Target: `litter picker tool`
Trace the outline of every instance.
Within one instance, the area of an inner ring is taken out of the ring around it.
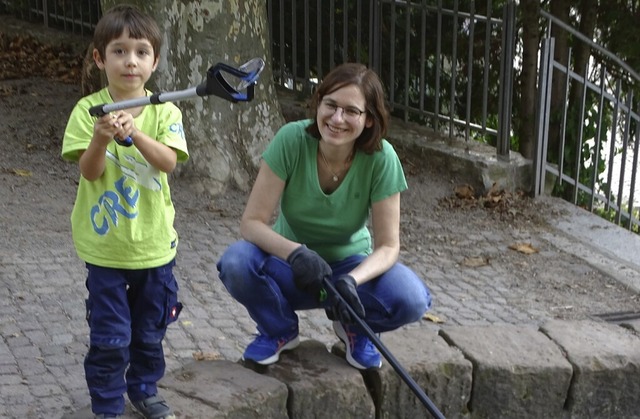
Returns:
[[[324,286],[346,306],[350,314],[355,320],[358,325],[364,330],[367,336],[402,379],[410,388],[423,404],[434,418],[439,419],[445,419],[444,416],[410,375],[405,370],[366,323],[363,319],[362,320],[336,289],[328,278],[323,278]]]
[[[141,106],[152,105],[214,95],[234,103],[251,101],[254,96],[254,87],[265,65],[265,61],[260,58],[253,58],[236,68],[227,64],[219,63],[209,68],[206,79],[200,85],[182,90],[169,92],[160,92],[148,96],[95,106],[89,109],[89,114],[96,117],[100,117],[112,112]],[[129,146],[133,143],[130,137],[123,139],[115,138],[119,145]]]

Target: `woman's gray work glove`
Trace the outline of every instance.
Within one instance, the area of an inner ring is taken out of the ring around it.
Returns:
[[[332,276],[332,270],[326,261],[319,256],[315,251],[308,249],[304,244],[297,248],[287,257],[287,261],[290,265],[293,272],[293,279],[295,284],[298,289],[308,292],[317,297],[320,298],[323,287],[323,278]]]
[[[357,284],[354,278],[350,275],[341,275],[333,284],[336,289],[346,302],[361,319],[365,319],[365,311],[356,290]],[[345,324],[352,324],[356,323],[356,319],[352,315],[342,300],[337,296],[330,292],[329,299],[329,305],[325,310],[329,319],[333,320],[337,320]]]

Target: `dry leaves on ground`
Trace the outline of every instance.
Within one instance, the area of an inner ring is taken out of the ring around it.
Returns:
[[[63,45],[45,45],[30,35],[10,36],[0,32],[0,80],[17,79],[22,79],[30,77],[40,77],[57,80],[66,83],[80,83],[83,57],[73,53]]]
[[[484,209],[504,220],[513,220],[517,219],[523,221],[526,219],[530,220],[539,216],[534,208],[533,200],[525,193],[520,191],[516,192],[510,192],[500,187],[495,182],[492,187],[484,194],[478,194],[471,185],[466,184],[455,186],[453,195],[442,198],[438,201],[438,205],[449,210],[455,210]]]

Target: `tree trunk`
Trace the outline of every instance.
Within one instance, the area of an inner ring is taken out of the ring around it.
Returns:
[[[214,96],[183,101],[176,103],[183,112],[183,122],[191,159],[175,171],[176,175],[190,178],[197,191],[212,196],[220,195],[231,185],[247,191],[259,165],[261,153],[283,122],[271,71],[271,56],[266,4],[263,0],[222,0],[210,1],[184,0],[180,1],[160,0],[143,1],[139,0],[101,0],[103,12],[116,4],[125,3],[131,4],[152,15],[158,23],[165,37],[159,65],[150,88],[157,91],[170,91],[181,90],[198,85],[206,78],[207,70],[220,61],[235,67],[254,57],[261,57],[267,63],[255,88],[254,101],[235,104]]]
[[[533,159],[535,151],[535,119],[537,95],[537,65],[540,39],[539,18],[539,9],[540,5],[538,0],[522,0],[521,4],[523,35],[523,53],[521,78],[520,123],[518,131],[518,135],[520,139],[518,151],[526,158]]]

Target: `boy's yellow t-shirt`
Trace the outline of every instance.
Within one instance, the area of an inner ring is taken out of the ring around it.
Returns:
[[[173,225],[175,213],[171,197],[167,174],[156,169],[147,162],[135,146],[123,147],[113,141],[107,146],[105,171],[99,179],[90,182],[81,175],[71,219],[73,241],[79,257],[89,263],[103,267],[129,269],[143,269],[161,266],[175,259],[178,237]],[[160,142],[174,149],[177,153],[178,163],[189,159],[180,110],[172,102],[145,107],[135,119],[136,128]],[[106,88],[80,100],[73,109],[64,134],[62,149],[62,158],[77,162],[80,152],[86,150],[92,138],[95,118],[89,115],[89,107],[113,102]]]

